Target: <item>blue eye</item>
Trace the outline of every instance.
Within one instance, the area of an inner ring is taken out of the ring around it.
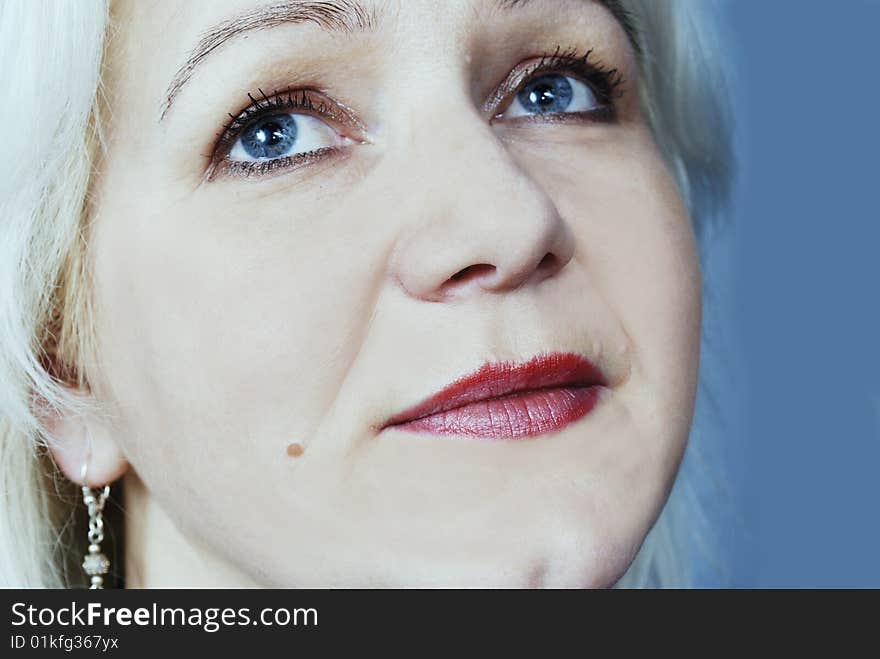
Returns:
[[[295,143],[298,131],[295,118],[288,114],[279,114],[258,119],[243,131],[240,139],[245,153],[255,159],[265,159],[281,157],[285,156]]]
[[[347,141],[325,122],[318,118],[307,114],[275,112],[255,118],[243,127],[228,156],[229,160],[246,162],[279,160],[285,158],[343,144]]]
[[[573,77],[555,73],[542,75],[529,82],[519,91],[511,104],[501,117],[508,118],[523,116],[549,114],[561,114],[569,112],[588,112],[602,107],[597,98],[596,94],[589,85]]]
[[[541,114],[548,113],[564,112],[571,102],[573,95],[572,86],[566,77],[561,75],[544,75],[527,84],[518,94],[518,99],[525,110]]]

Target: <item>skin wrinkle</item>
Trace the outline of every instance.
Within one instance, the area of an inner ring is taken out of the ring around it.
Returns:
[[[356,344],[358,349],[349,361],[345,370],[346,378],[340,384],[340,390],[346,386],[346,381],[351,372],[351,364],[356,362],[360,354],[367,342],[372,327],[380,307],[378,303],[382,289],[383,278],[377,276],[375,280],[374,286],[370,289],[369,294],[366,298],[372,305],[369,318],[360,332]],[[333,414],[334,406],[339,402],[337,397],[331,405],[322,418],[328,420],[333,418]],[[378,432],[378,428],[381,424],[380,420],[370,426],[374,433]],[[344,341],[339,344],[338,354],[344,351],[343,346],[351,341]],[[351,340],[351,334],[346,337]]]

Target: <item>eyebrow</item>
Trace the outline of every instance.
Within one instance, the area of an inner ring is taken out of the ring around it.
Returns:
[[[170,110],[176,97],[193,76],[196,69],[206,58],[236,37],[248,32],[273,28],[284,24],[313,23],[328,32],[344,33],[365,32],[375,29],[381,20],[377,9],[368,9],[355,0],[283,0],[275,3],[253,8],[221,22],[204,33],[183,64],[176,72],[166,91],[162,104],[159,121],[163,120]],[[635,49],[639,52],[635,26],[632,16],[622,5],[620,0],[584,0],[588,3],[594,2],[606,8],[623,27]],[[497,10],[506,11],[530,4],[535,0],[492,0]]]
[[[166,91],[160,116],[160,121],[165,118],[179,92],[192,77],[196,68],[211,54],[236,37],[248,32],[273,28],[281,25],[311,22],[328,32],[349,33],[372,30],[379,23],[376,11],[369,11],[354,0],[285,0],[272,4],[253,8],[221,22],[204,33],[184,63],[175,74]]]

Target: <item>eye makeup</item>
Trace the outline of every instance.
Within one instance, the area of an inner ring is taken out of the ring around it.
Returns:
[[[611,122],[617,120],[616,100],[623,95],[624,79],[617,69],[609,68],[594,60],[592,48],[581,53],[576,47],[560,52],[562,47],[558,45],[554,53],[545,55],[513,69],[496,89],[484,105],[483,110],[497,121],[503,111],[522,89],[537,76],[551,74],[569,74],[588,85],[594,94],[599,104],[598,108],[585,112],[568,112],[543,114],[504,120],[519,122],[523,121],[553,123],[564,121],[598,121]]]
[[[605,67],[592,56],[593,50],[565,49],[558,45],[553,53],[546,53],[514,68],[494,90],[482,108],[493,122],[546,124],[561,123],[615,122],[617,118],[616,100],[623,95],[623,78],[617,69]],[[256,178],[276,172],[304,167],[345,154],[350,145],[331,146],[271,159],[237,160],[228,156],[242,132],[255,122],[275,114],[307,114],[325,122],[335,131],[355,144],[365,142],[366,128],[351,110],[315,89],[307,88],[293,90],[288,88],[268,95],[260,88],[258,97],[248,93],[250,104],[238,113],[228,115],[230,119],[218,136],[205,177],[208,182],[219,177]],[[547,113],[501,119],[503,112],[525,85],[539,76],[550,74],[569,75],[588,85],[599,105],[588,111]]]
[[[274,114],[306,114],[317,118],[333,126],[338,132],[355,134],[354,142],[363,142],[364,126],[350,110],[341,104],[330,99],[320,91],[306,88],[294,90],[288,88],[281,92],[276,89],[270,97],[260,88],[259,99],[248,93],[251,104],[237,114],[228,114],[230,119],[219,135],[210,158],[211,162],[205,176],[205,180],[212,180],[219,176],[248,177],[265,175],[278,170],[295,169],[338,155],[344,147],[327,147],[277,158],[252,161],[232,160],[228,156],[242,132],[254,122]]]

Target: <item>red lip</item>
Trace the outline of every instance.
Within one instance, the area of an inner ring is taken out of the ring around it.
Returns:
[[[499,362],[485,364],[476,371],[452,383],[434,395],[386,421],[381,428],[395,427],[412,432],[462,435],[492,439],[513,439],[551,432],[563,427],[584,416],[593,409],[605,380],[600,370],[584,357],[573,353],[552,353],[538,355],[525,363]]]

